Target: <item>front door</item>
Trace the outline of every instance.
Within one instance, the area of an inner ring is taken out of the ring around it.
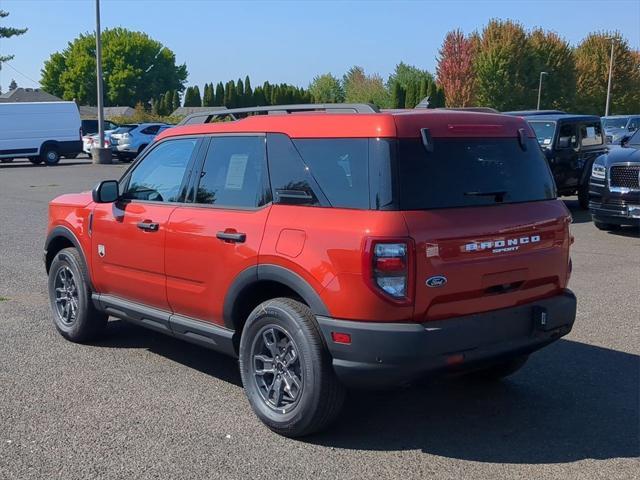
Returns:
[[[98,204],[94,210],[92,234],[92,253],[93,279],[96,290],[101,293],[113,295],[131,301],[162,309],[169,310],[166,294],[165,263],[164,251],[167,225],[169,218],[184,194],[184,186],[199,140],[194,138],[168,139],[157,144],[121,181],[121,199],[114,203]]]
[[[192,197],[173,211],[169,220],[166,237],[166,252],[167,296],[172,311],[177,314],[222,325],[223,302],[229,287],[240,272],[257,264],[258,254],[270,208],[270,199],[265,150],[265,137],[254,135],[212,137],[201,169],[196,173]]]

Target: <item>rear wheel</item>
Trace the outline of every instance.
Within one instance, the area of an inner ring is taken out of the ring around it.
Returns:
[[[65,248],[58,253],[53,260],[49,270],[48,288],[54,324],[59,333],[68,340],[75,342],[85,342],[95,338],[101,333],[106,325],[108,318],[106,314],[97,310],[93,304],[91,297],[91,292],[88,273],[82,257],[75,248]]]
[[[525,365],[529,357],[528,355],[520,355],[522,356],[513,357],[509,359],[482,369],[471,372],[469,376],[477,380],[494,381],[500,380],[515,373]]]
[[[319,431],[329,425],[338,415],[344,402],[345,390],[336,377],[328,354],[312,313],[307,306],[289,298],[279,298],[261,303],[250,315],[243,329],[240,345],[240,369],[245,392],[256,415],[273,431],[287,437],[299,437]]]
[[[41,159],[48,165],[55,165],[60,161],[60,156],[56,146],[52,145],[47,145],[42,148],[40,155]]]
[[[606,223],[594,220],[594,225],[600,230],[607,231],[611,231],[618,230],[622,227],[621,226],[616,224]]]

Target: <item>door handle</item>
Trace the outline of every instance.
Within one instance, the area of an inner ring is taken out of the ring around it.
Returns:
[[[157,223],[146,221],[142,221],[144,222],[139,222],[137,223],[137,227],[142,230],[149,231],[157,231],[159,228],[159,224]]]
[[[224,231],[220,231],[215,234],[217,238],[226,242],[233,243],[244,243],[246,240],[246,233],[241,233]]]

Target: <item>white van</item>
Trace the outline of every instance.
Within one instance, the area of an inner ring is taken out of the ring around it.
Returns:
[[[77,106],[74,102],[18,102],[16,103],[0,103],[0,161],[4,163],[19,157],[28,158],[32,163],[37,164],[44,162],[49,165],[54,165],[58,163],[61,156],[72,158],[82,152],[81,123],[79,112]]]

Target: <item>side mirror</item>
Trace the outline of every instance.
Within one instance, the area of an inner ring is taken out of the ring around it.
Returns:
[[[92,198],[95,203],[111,203],[116,201],[119,197],[119,184],[117,180],[106,180],[102,181],[93,188],[92,193]]]

